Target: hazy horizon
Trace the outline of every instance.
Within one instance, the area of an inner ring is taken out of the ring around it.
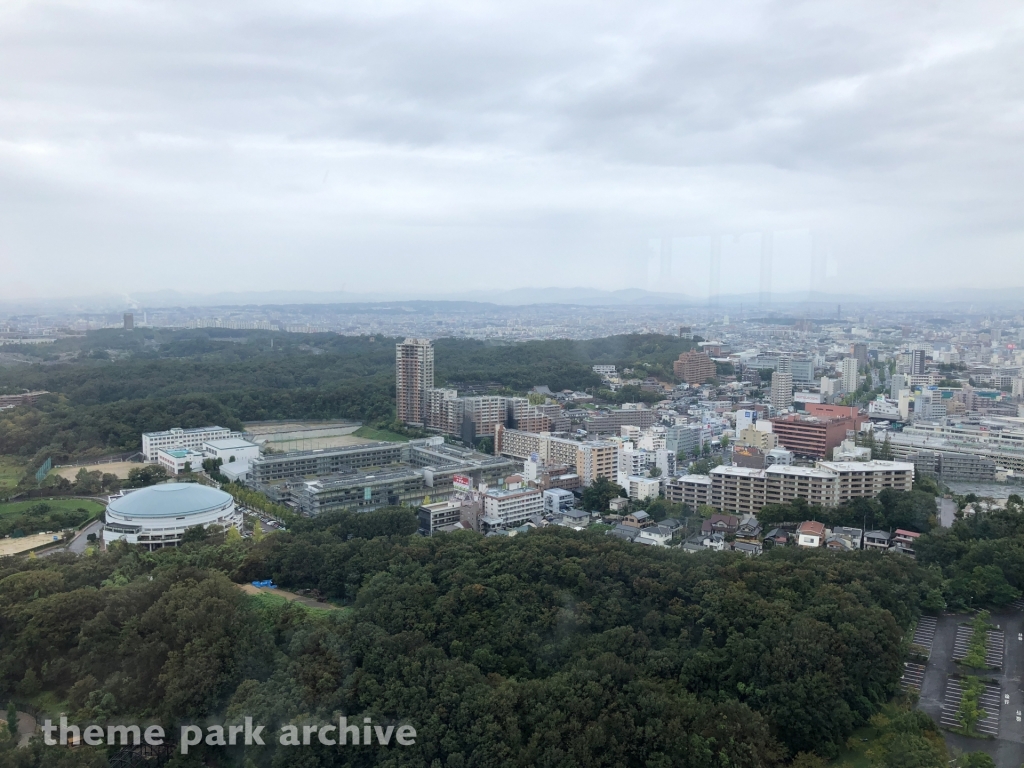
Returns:
[[[44,2],[5,6],[0,27],[0,301],[178,291],[189,293],[308,291],[431,297],[560,285],[603,290],[638,289],[702,298],[759,292],[763,232],[773,233],[772,293],[869,295],[905,290],[914,295],[1024,285],[1020,133],[1024,127],[1024,83],[1013,76],[1024,62],[1024,7],[1009,3],[777,2],[435,4],[356,3],[336,8],[311,4],[158,2],[75,5]],[[710,272],[712,247],[721,249],[717,285]]]

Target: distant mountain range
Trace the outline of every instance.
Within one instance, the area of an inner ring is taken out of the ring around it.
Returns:
[[[395,302],[448,302],[510,306],[546,305],[605,306],[671,306],[702,308],[712,306],[707,298],[637,289],[606,290],[577,287],[548,287],[544,288],[520,288],[501,291],[476,291],[431,295],[416,295],[393,292],[358,293],[342,291],[289,291],[283,290],[223,292],[205,294],[167,290],[116,295],[41,299],[0,300],[0,310],[7,313],[86,312],[118,312],[134,308],[143,309],[257,306],[372,304]],[[908,308],[921,309],[928,305],[961,305],[980,304],[977,310],[995,306],[1018,305],[1024,307],[1024,288],[970,289],[912,293],[832,294],[801,291],[777,292],[770,297],[773,308],[838,304],[850,306],[902,304]],[[760,298],[757,293],[721,295],[713,304],[720,308],[758,305]]]

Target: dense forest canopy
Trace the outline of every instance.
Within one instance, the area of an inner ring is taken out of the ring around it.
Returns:
[[[82,338],[60,340],[45,352],[44,362],[0,367],[0,387],[7,391],[46,390],[53,393],[36,404],[0,414],[0,453],[26,458],[51,456],[56,460],[138,449],[141,431],[218,424],[237,429],[246,420],[349,418],[380,426],[394,426],[394,338],[327,334],[295,334],[217,329],[178,331],[141,329],[131,332],[115,330],[93,332]],[[632,335],[582,341],[553,340],[501,345],[466,339],[442,339],[435,342],[436,383],[493,384],[521,393],[539,384],[556,390],[595,387],[601,383],[591,367],[599,362],[627,366],[649,363],[653,370],[665,369],[671,377],[671,362],[694,342],[661,335]]]
[[[903,558],[864,553],[840,557],[793,548],[760,558],[647,550],[595,534],[550,529],[514,538],[486,539],[469,532],[427,539],[406,535],[416,524],[408,510],[387,510],[369,515],[338,514],[251,542],[215,534],[178,549],[149,554],[122,545],[92,557],[9,561],[0,566],[0,691],[28,700],[55,702],[79,722],[134,718],[167,723],[249,715],[276,728],[296,718],[336,719],[337,713],[372,714],[376,721],[412,723],[420,736],[414,748],[376,747],[357,754],[310,746],[303,765],[410,765],[777,766],[801,752],[835,755],[849,736],[899,690],[904,633],[938,576]],[[232,582],[272,577],[287,588],[317,588],[346,607],[327,612],[245,596]],[[293,765],[285,751],[263,748],[246,754],[257,765]]]
[[[886,704],[897,700],[908,631],[922,611],[1003,605],[1024,587],[1024,505],[1012,498],[1007,510],[979,515],[921,535],[917,560],[873,552],[833,553],[787,546],[753,559],[734,553],[687,554],[635,546],[600,534],[553,527],[512,538],[485,538],[468,531],[421,539],[412,511],[395,507],[366,515],[337,511],[255,540],[196,529],[181,548],[149,553],[122,544],[96,555],[0,560],[0,694],[37,709],[66,712],[74,722],[140,721],[163,723],[169,732],[182,723],[235,723],[249,715],[275,732],[282,724],[333,721],[341,714],[416,727],[417,745],[345,751],[313,745],[298,753],[280,747],[200,747],[174,765],[319,766],[690,766],[732,768],[813,767],[842,750],[854,729],[870,721],[879,733],[876,764],[945,768],[948,756],[934,724],[926,716]],[[247,596],[236,583],[272,578],[284,588],[317,590],[338,609],[316,610],[268,596]],[[39,746],[20,751],[0,743],[0,761],[21,768],[58,768],[61,752]],[[76,749],[74,765],[105,765],[105,753]]]

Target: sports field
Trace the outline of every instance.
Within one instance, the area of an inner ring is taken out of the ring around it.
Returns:
[[[113,474],[122,480],[127,479],[131,469],[146,466],[139,462],[113,462],[109,463],[80,466],[59,467],[52,470],[50,474],[55,474],[65,478],[73,482],[76,476],[81,469],[85,469],[88,471],[98,471],[104,474]]]
[[[31,500],[12,502],[0,504],[0,516],[4,516],[24,512],[36,504],[44,503],[56,510],[66,510],[70,511],[82,508],[95,515],[103,511],[105,506],[97,502],[87,499],[65,498],[56,499],[46,498],[36,498]]]
[[[60,541],[53,541],[53,536],[56,535],[60,538],[59,531],[53,534],[35,534],[29,535],[19,538],[0,538],[0,557],[8,556],[17,554],[48,544],[58,545]]]
[[[0,495],[15,488],[26,470],[24,465],[8,457],[0,457]]]

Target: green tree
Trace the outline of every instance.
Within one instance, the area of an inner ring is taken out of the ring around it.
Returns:
[[[628,497],[627,491],[606,477],[599,477],[584,489],[582,496],[582,505],[584,510],[603,512],[608,510],[611,499],[618,497]]]
[[[978,677],[968,676],[962,679],[962,695],[960,705],[956,715],[961,727],[961,732],[972,737],[977,734],[975,727],[978,722],[986,717],[987,713],[980,706],[979,700],[984,686]]]
[[[6,718],[8,731],[12,736],[16,737],[18,733],[18,717],[16,707],[13,701],[9,701],[7,708]]]
[[[99,493],[102,488],[101,473],[97,471],[91,472],[83,467],[76,473],[75,486],[75,492],[82,495],[93,495]]]
[[[133,488],[137,488],[144,487],[165,481],[168,477],[166,469],[162,465],[152,464],[130,469],[126,487]]]

